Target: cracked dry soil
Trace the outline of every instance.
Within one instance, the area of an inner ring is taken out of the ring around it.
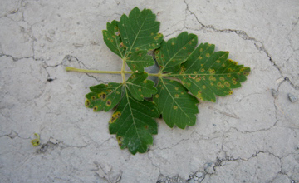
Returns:
[[[253,182],[294,183],[299,182],[299,107],[297,99],[299,95],[299,23],[299,3],[295,0],[277,1],[244,1],[230,0],[220,1],[195,0],[155,1],[92,0],[82,1],[56,1],[2,0],[0,10],[0,182],[157,182],[162,183],[187,182],[191,183],[202,182],[206,183],[221,182]],[[160,30],[167,40],[183,31],[191,32],[199,36],[199,42],[208,42],[216,45],[216,50],[230,51],[230,58],[253,69],[247,81],[229,97],[218,97],[216,103],[201,102],[196,125],[185,130],[175,128],[171,129],[159,120],[159,134],[154,137],[154,144],[147,153],[133,156],[127,151],[120,150],[115,137],[109,135],[108,122],[112,112],[93,112],[85,108],[84,103],[88,87],[100,83],[122,81],[119,75],[65,73],[65,66],[99,70],[120,70],[121,62],[105,45],[101,33],[108,21],[118,20],[122,13],[128,13],[135,6],[152,9],[160,23]],[[41,135],[41,146],[33,147],[30,142],[34,138],[33,132]]]

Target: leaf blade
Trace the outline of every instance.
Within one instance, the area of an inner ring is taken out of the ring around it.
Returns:
[[[86,96],[86,101],[85,103],[86,107],[93,108],[94,111],[102,111],[100,110],[108,111],[110,110],[118,104],[121,99],[122,85],[123,87],[122,83],[119,83],[111,82],[107,84],[102,84],[91,87],[90,88],[91,92],[89,92]]]
[[[182,82],[185,87],[195,96],[204,101],[216,101],[216,96],[223,96],[230,95],[233,93],[231,89],[241,87],[241,83],[247,80],[247,76],[250,71],[250,67],[243,67],[243,65],[239,65],[235,62],[228,58],[228,52],[214,52],[214,45],[206,43],[201,43],[194,51],[190,56],[187,61],[182,64],[178,77]]]
[[[167,42],[162,42],[161,47],[155,51],[156,55],[156,59],[161,69],[161,72],[173,72],[179,69],[180,64],[184,62],[188,59],[188,56],[192,53],[194,49],[197,44],[198,40],[197,36],[191,33],[190,35],[188,32],[181,32],[177,37],[169,39]]]
[[[120,23],[114,20],[110,23],[111,22],[107,22],[106,27],[107,30],[102,30],[104,41],[106,45],[109,49],[120,57],[123,58],[125,54],[125,49],[122,45],[121,43],[121,39],[119,31],[119,29],[118,24]]]
[[[171,127],[175,125],[182,129],[183,129],[187,126],[194,126],[196,119],[196,114],[199,112],[197,107],[198,101],[195,97],[191,96],[181,83],[172,80],[160,78],[159,81],[157,94],[154,97],[154,101],[157,105],[160,112],[166,124]]]
[[[158,134],[157,124],[153,118],[160,116],[156,107],[153,102],[143,101],[139,101],[132,97],[127,89],[125,94],[110,121],[109,129],[111,134],[115,134],[119,141],[119,145],[123,148],[121,149],[128,148],[131,153],[134,154],[137,152],[143,153],[147,151],[149,145],[153,144],[153,139],[152,135]]]
[[[125,14],[121,16],[119,25],[121,37],[124,44],[128,49],[126,51],[126,55],[131,52],[143,50],[147,51],[152,50],[158,47],[163,40],[163,35],[158,33],[159,29],[159,22],[155,22],[156,15],[150,10],[145,8],[142,12],[137,6],[130,13],[128,18]]]
[[[136,73],[132,74],[128,80],[126,82],[126,86],[131,95],[137,100],[142,101],[144,100],[144,97],[150,97],[157,92],[157,90],[154,86],[154,82],[146,79],[148,76],[148,74],[144,72],[142,73]]]

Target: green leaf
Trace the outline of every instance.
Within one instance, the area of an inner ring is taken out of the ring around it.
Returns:
[[[124,92],[123,88],[124,84],[120,83],[111,82],[107,84],[102,84],[91,87],[90,88],[91,92],[86,95],[86,100],[85,105],[90,108],[93,108],[94,111],[103,111],[101,110],[107,111],[111,110],[113,108],[119,103]],[[133,73],[130,77],[126,82],[125,87],[130,91],[132,95],[136,100],[143,101],[145,96],[146,97],[150,97],[157,92],[157,90],[154,86],[154,82],[146,79],[148,76],[148,74],[143,72],[144,73]]]
[[[102,84],[91,87],[90,88],[91,92],[86,95],[86,100],[85,105],[90,108],[93,108],[94,111],[102,111],[100,110],[108,111],[110,110],[118,104],[121,99],[121,94],[122,86],[124,86],[120,83],[111,82],[107,84]]]
[[[250,71],[250,67],[243,67],[243,65],[238,65],[238,63],[228,59],[228,52],[214,52],[214,45],[206,43],[201,43],[188,58],[186,62],[182,64],[180,72],[176,76],[181,79],[184,86],[195,96],[204,101],[216,101],[216,96],[223,96],[230,95],[234,92],[230,89],[236,88],[241,86],[241,82],[247,81],[247,76]]]
[[[158,134],[157,124],[153,118],[156,118],[160,115],[154,103],[147,101],[139,101],[134,98],[126,88],[125,94],[116,110],[112,116],[110,120],[110,124],[109,128],[111,134],[116,134],[121,149],[128,148],[131,153],[134,154],[138,152],[142,153],[147,151],[149,145],[153,144],[153,139],[152,135]]]
[[[154,86],[154,82],[146,79],[148,76],[148,74],[144,72],[142,73],[136,73],[132,74],[128,80],[126,82],[127,89],[129,90],[131,94],[136,100],[143,101],[144,99],[144,97],[150,97],[157,92],[157,90]]]
[[[186,32],[181,32],[178,37],[169,39],[168,43],[167,41],[162,43],[160,48],[155,51],[156,57],[156,59],[160,67],[160,72],[174,72],[178,70],[180,66],[180,64],[186,61],[188,57],[193,51],[195,47],[197,44],[198,40],[197,36],[193,34],[189,34]]]
[[[167,79],[160,78],[158,86],[158,93],[154,97],[154,101],[157,105],[159,110],[162,115],[164,120],[168,126],[172,127],[175,125],[183,129],[187,126],[194,126],[196,119],[196,114],[199,112],[197,107],[198,101],[195,97],[189,94],[187,89],[179,82]]]
[[[148,9],[140,10],[139,8],[135,8],[131,11],[129,16],[122,15],[119,21],[108,22],[103,33],[104,42],[110,50],[119,56],[122,60],[123,65],[120,72],[110,72],[113,73],[120,73],[122,77],[122,83],[117,83],[113,82],[106,84],[97,85],[90,88],[91,92],[86,95],[86,106],[95,110],[93,111],[108,111],[114,108],[115,110],[109,122],[109,129],[111,134],[115,134],[121,149],[127,148],[133,154],[138,152],[142,153],[148,151],[148,146],[153,143],[153,135],[158,133],[157,124],[155,120],[161,114],[166,124],[171,127],[177,126],[183,129],[187,126],[191,126],[195,125],[197,115],[199,111],[197,106],[200,100],[207,101],[216,101],[216,96],[224,96],[232,94],[232,89],[241,86],[241,82],[247,81],[246,80],[251,68],[240,65],[228,58],[228,52],[214,52],[215,45],[206,43],[202,43],[197,47],[198,40],[197,36],[191,33],[184,32],[180,33],[177,37],[169,39],[167,42],[163,40],[163,36],[159,31],[159,22],[155,21],[156,16]],[[154,65],[153,57],[149,54],[153,50],[160,69],[159,73],[153,73],[149,74],[144,72],[144,68]],[[159,82],[156,87],[152,81],[146,79],[149,75],[159,77]],[[87,72],[83,69],[80,69],[68,68],[68,71]],[[126,63],[133,72],[126,72]],[[110,73],[105,71],[90,71],[88,72],[106,73]],[[132,74],[126,82],[125,80],[128,73]]]
[[[148,55],[148,52],[155,49],[159,47],[161,42],[163,41],[163,36],[159,31],[159,22],[154,21],[156,17],[151,10],[147,9],[140,11],[140,9],[136,7],[130,13],[129,17],[124,14],[120,17],[120,22],[114,21],[110,23],[108,22],[106,26],[107,30],[103,30],[103,35],[105,43],[110,50],[115,53],[123,59],[128,65],[132,71],[144,72],[144,67],[148,67],[154,65],[154,61],[152,56]]]
[[[126,51],[126,55],[132,52],[137,52],[141,50],[145,51],[152,50],[159,47],[161,42],[163,41],[163,35],[159,33],[159,22],[156,22],[155,19],[156,17],[151,10],[145,9],[141,12],[139,8],[135,7],[130,13],[128,18],[125,14],[121,16],[119,25],[120,33],[123,42],[126,48],[127,47]]]
[[[123,45],[122,47],[121,40],[121,39],[118,26],[118,22],[114,20],[110,23],[111,22],[107,22],[106,26],[107,30],[104,30],[102,31],[105,44],[110,48],[110,50],[122,58],[123,58],[125,54],[125,49]]]
[[[154,65],[154,61],[152,56],[148,55],[148,52],[146,51],[140,51],[138,52],[133,52],[126,58],[126,62],[128,66],[129,66],[132,71],[135,71],[144,72],[144,67],[148,67]]]

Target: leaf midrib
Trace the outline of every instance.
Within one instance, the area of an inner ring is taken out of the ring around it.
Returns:
[[[170,97],[172,98],[174,102],[184,114],[188,119],[190,119],[189,115],[186,113],[185,112],[181,107],[176,101],[173,96],[172,96],[165,83],[164,82],[164,81],[161,77],[161,80],[163,84],[164,87],[165,85],[165,88],[168,92]]]
[[[161,69],[161,72],[166,68],[169,63],[171,63],[171,62],[176,56],[184,47],[184,46],[188,45],[190,41],[187,42],[187,43],[182,46],[179,50],[180,51],[178,51],[173,55],[175,56],[172,56],[166,64],[165,64],[163,69]],[[185,58],[187,59],[184,59],[182,63],[183,63],[189,58],[191,54],[190,55]],[[166,50],[169,52],[169,49]],[[167,43],[168,45],[169,40]]]
[[[138,36],[140,33],[140,32],[146,21],[145,21],[147,18],[149,14],[149,12],[145,17],[145,18],[141,26],[140,27],[140,28],[136,36],[135,37],[134,41],[133,42],[131,46],[130,44],[130,50],[127,52],[127,50],[125,54],[127,57],[127,53],[129,53],[130,53],[135,44],[136,41]],[[141,11],[140,14],[138,18],[141,16]]]

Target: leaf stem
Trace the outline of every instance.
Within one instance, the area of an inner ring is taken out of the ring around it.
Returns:
[[[164,74],[160,72],[158,73],[148,73],[148,76],[161,77],[167,77],[170,75],[168,74]]]
[[[125,68],[126,62],[126,58],[121,59],[123,60],[121,71],[121,74],[123,83],[125,83]]]
[[[121,70],[122,71],[103,71],[93,70],[81,69],[73,67],[66,67],[66,72],[73,72],[90,73],[96,73],[117,74],[121,74],[123,82],[125,82],[125,74],[132,74],[135,72],[125,71],[125,60],[123,60],[123,64]],[[172,75],[170,74],[164,74],[160,72],[158,73],[148,73],[148,76],[159,77],[168,77]]]
[[[66,67],[66,72],[76,72],[91,73],[100,73],[115,74],[121,74],[121,71],[103,71],[93,70],[81,69],[73,67]],[[123,72],[126,74],[131,74],[134,72]]]

